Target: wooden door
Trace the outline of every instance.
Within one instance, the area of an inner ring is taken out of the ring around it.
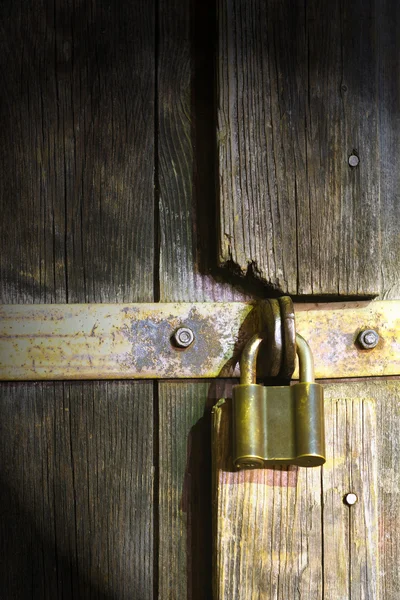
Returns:
[[[5,2],[1,3],[1,69],[3,81],[1,96],[1,302],[6,303],[39,303],[153,301],[154,295],[154,207],[155,19],[153,2],[135,2],[113,5],[103,2]],[[1,597],[6,598],[153,598],[154,578],[155,411],[153,383],[108,381],[1,384]]]
[[[243,294],[209,274],[210,256],[215,266],[216,236],[214,180],[215,132],[213,84],[214,46],[203,32],[216,32],[215,8],[212,2],[133,0],[125,2],[42,0],[35,2],[4,2],[0,5],[2,86],[1,97],[1,303],[21,303],[197,301],[241,299]],[[211,484],[210,409],[217,392],[204,382],[100,382],[1,383],[1,561],[0,586],[2,598],[130,598],[211,598]]]
[[[399,7],[397,2],[276,2],[219,0],[219,96],[218,111],[220,198],[219,262],[303,299],[307,296],[339,299],[381,296],[384,300],[400,298],[399,213]],[[229,467],[229,424],[227,404],[215,412],[215,534],[214,597],[219,600],[246,599],[393,599],[398,598],[400,549],[399,519],[400,491],[397,464],[399,453],[399,381],[382,379],[336,380],[325,383],[327,462],[320,470],[295,468],[235,473]],[[347,493],[355,493],[359,500],[352,506],[346,505]],[[340,349],[332,347],[332,356]]]
[[[0,202],[2,218],[0,237],[1,303],[224,301],[289,293],[296,296],[399,298],[398,221],[398,55],[399,11],[394,0],[362,3],[237,0],[195,2],[171,0],[16,2],[1,2]],[[327,439],[341,458],[321,474],[319,469],[298,477],[267,473],[257,509],[269,520],[254,544],[267,544],[261,569],[249,565],[260,545],[240,554],[249,536],[242,526],[226,547],[218,531],[220,570],[212,561],[211,406],[230,391],[232,382],[99,382],[2,383],[0,403],[1,598],[195,599],[211,599],[213,571],[216,598],[395,598],[399,584],[397,568],[400,542],[396,532],[399,492],[396,470],[398,421],[397,383],[333,383],[327,394],[336,419]],[[332,489],[358,484],[366,498],[376,480],[375,495],[368,497],[375,528],[370,533],[365,521],[350,518]],[[351,434],[356,448],[369,437],[377,446],[362,446],[356,479],[347,437]],[[252,506],[240,486],[231,486],[229,498],[245,511]],[[349,156],[358,157],[357,167],[349,167]]]

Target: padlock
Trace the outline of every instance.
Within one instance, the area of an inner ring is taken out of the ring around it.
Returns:
[[[294,465],[309,467],[322,465],[325,461],[324,406],[323,387],[315,382],[312,352],[306,341],[296,333],[296,349],[299,361],[300,382],[290,386],[264,386],[256,383],[256,375],[257,357],[262,338],[257,334],[249,341],[244,350],[240,361],[241,377],[240,384],[233,387],[233,463],[238,468],[255,468]]]

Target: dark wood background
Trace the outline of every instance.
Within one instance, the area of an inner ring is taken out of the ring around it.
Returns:
[[[0,300],[4,303],[122,302],[237,300],[280,293],[354,296],[379,294],[399,298],[399,216],[400,9],[396,0],[346,2],[234,0],[135,0],[111,3],[104,0],[0,1],[0,211]],[[210,406],[224,393],[222,382],[98,382],[1,384],[0,406],[0,493],[1,598],[178,599],[211,599],[211,509]],[[347,156],[355,151],[360,156],[360,167],[350,169]]]

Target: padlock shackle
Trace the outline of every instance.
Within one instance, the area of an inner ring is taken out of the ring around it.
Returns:
[[[304,338],[300,334],[296,333],[296,350],[299,361],[299,378],[301,382],[314,383],[315,381],[313,356],[310,348],[308,344]]]
[[[252,384],[256,382],[257,360],[258,353],[260,344],[263,340],[257,332],[249,341],[244,348],[240,361],[240,371],[241,375],[239,383],[247,385]]]
[[[243,351],[240,362],[240,368],[241,374],[240,381],[241,385],[250,385],[256,383],[257,358],[260,346],[263,340],[260,334],[255,334],[246,345]],[[300,334],[296,333],[296,350],[299,361],[299,374],[301,382],[313,383],[315,381],[313,356],[310,348],[307,342]]]

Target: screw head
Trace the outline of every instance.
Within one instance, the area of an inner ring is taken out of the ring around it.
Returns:
[[[359,158],[357,155],[353,154],[351,155],[350,155],[348,160],[349,164],[351,167],[355,167],[358,166],[359,162]]]
[[[357,338],[357,341],[360,347],[364,349],[371,349],[377,346],[379,339],[379,334],[375,330],[367,329],[360,332]]]
[[[176,346],[182,348],[187,348],[193,343],[194,339],[194,335],[191,329],[184,327],[179,327],[173,335],[173,341]]]
[[[358,498],[356,494],[351,492],[349,493],[347,493],[344,497],[344,502],[349,506],[353,506],[358,500]]]

